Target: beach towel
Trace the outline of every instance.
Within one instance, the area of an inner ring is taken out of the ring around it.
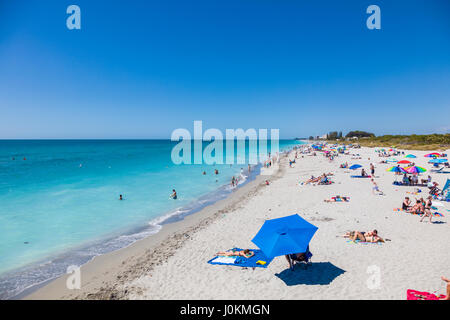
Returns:
[[[219,264],[217,263],[226,264],[234,264],[236,259],[236,257],[228,257],[218,256],[214,259],[214,263]]]
[[[407,292],[407,300],[438,300],[446,297],[444,296],[446,295],[442,295],[436,296],[435,294],[427,292],[422,292],[410,289],[408,289]]]
[[[371,178],[370,174],[369,176],[354,175],[349,176],[352,178]]]
[[[239,256],[233,256],[229,257],[217,256],[206,262],[213,265],[228,265],[242,267],[248,267],[255,268],[253,267],[267,268],[270,263],[273,259],[266,257],[264,253],[260,250],[255,250],[251,249],[250,251],[254,253],[253,257],[247,258]],[[235,250],[239,251],[244,250],[239,248],[234,248],[231,250]]]

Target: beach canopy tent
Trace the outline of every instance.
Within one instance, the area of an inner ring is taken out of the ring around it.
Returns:
[[[397,162],[399,164],[410,164],[411,162],[407,160],[402,160]]]
[[[354,170],[359,168],[362,167],[362,166],[358,164],[355,164],[350,167],[349,168],[349,169]]]
[[[398,166],[394,166],[392,167],[387,169],[386,171],[390,172],[401,173],[407,173],[404,168],[402,168]]]
[[[266,256],[270,258],[283,255],[306,252],[310,241],[314,235],[318,228],[305,220],[297,214],[275,219],[266,220],[256,235],[251,241],[260,248]]]
[[[429,163],[435,163],[439,164],[440,163],[444,163],[448,162],[448,159],[439,159],[435,158],[431,160],[430,159]]]
[[[447,179],[446,183],[442,191],[443,196],[444,194],[444,198],[446,201],[450,201],[450,179]]]
[[[413,174],[417,174],[422,172],[426,172],[427,170],[421,167],[417,166],[412,166],[410,167],[404,168],[404,170],[408,173]]]
[[[406,154],[406,158],[416,158],[416,156],[412,154],[408,154],[407,156]]]

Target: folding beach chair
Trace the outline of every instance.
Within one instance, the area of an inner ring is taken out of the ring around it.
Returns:
[[[290,254],[289,257],[290,261],[291,259],[292,265],[299,263],[302,263],[305,267],[306,269],[310,264],[311,266],[311,257],[313,256],[309,249],[309,244],[306,251],[306,252],[300,254],[300,256],[297,256],[297,254]]]
[[[445,168],[444,166],[438,169],[431,169],[431,172],[436,173],[443,173],[443,172]]]

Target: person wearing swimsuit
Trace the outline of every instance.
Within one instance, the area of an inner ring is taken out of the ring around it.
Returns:
[[[428,200],[425,202],[424,214],[421,219],[420,222],[422,222],[425,217],[429,216],[430,219],[429,220],[430,224],[432,221],[432,215],[431,211],[432,203],[432,196],[430,196],[426,199]]]
[[[232,251],[234,250],[223,252],[219,252],[215,254],[218,256],[241,256],[247,258],[253,257],[254,253],[248,249],[244,249],[246,250],[236,251],[238,250]]]
[[[409,197],[405,197],[405,199],[402,204],[402,210],[407,211],[410,207],[411,202],[410,201]]]
[[[369,242],[373,243],[378,242],[385,242],[382,238],[378,236],[377,230],[367,232],[353,231],[347,233],[342,237],[348,238],[354,242],[357,240],[364,242]]]

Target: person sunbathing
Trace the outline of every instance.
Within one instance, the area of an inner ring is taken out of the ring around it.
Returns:
[[[239,250],[232,251],[234,250],[223,252],[219,252],[215,254],[218,256],[243,256],[241,257],[249,258],[253,256],[254,254],[254,252],[253,252],[248,249],[237,251]]]
[[[354,242],[357,240],[364,242],[376,243],[377,242],[385,242],[382,238],[378,236],[377,230],[373,230],[373,231],[366,232],[354,231],[348,232],[344,235],[343,236],[344,238],[348,238]]]
[[[312,175],[311,178],[305,181],[305,184],[308,184],[314,182],[318,182],[320,178],[320,177],[317,178]]]
[[[325,199],[324,202],[348,202],[350,198],[348,197],[342,197],[338,195],[334,197],[333,197],[330,199]]]
[[[326,184],[328,183],[328,179],[326,175],[325,174],[321,176],[321,180],[320,180],[319,184]]]

